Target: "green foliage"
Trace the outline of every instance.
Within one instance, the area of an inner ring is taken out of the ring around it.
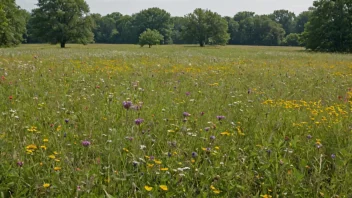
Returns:
[[[144,45],[148,45],[150,49],[152,45],[156,45],[161,43],[159,42],[162,41],[164,37],[156,30],[151,30],[148,28],[147,30],[140,35],[139,40],[139,44],[143,47]]]
[[[61,43],[60,44],[63,49],[67,42],[75,42],[79,43],[86,44],[93,42],[93,36],[92,29],[94,26],[94,22],[89,15],[89,7],[87,3],[83,0],[62,0],[58,1],[54,0],[38,0],[38,8],[33,10],[33,19],[32,23],[33,27],[33,34],[40,38],[53,44]]]
[[[283,45],[290,46],[299,46],[300,44],[300,34],[294,33],[290,33],[292,34],[287,35],[284,40],[283,43]]]
[[[305,25],[309,20],[310,14],[311,16],[312,11],[305,11],[301,13],[296,17],[295,22],[295,32],[300,34],[304,32]]]
[[[314,2],[314,9],[310,17],[308,22],[305,27],[305,31],[303,34],[304,43],[306,48],[315,51],[342,52],[352,52],[352,28],[351,24],[352,18],[352,2],[349,0],[338,0],[334,1],[328,0],[319,0]]]
[[[260,16],[256,15],[258,16],[244,18],[243,20],[239,22],[239,27],[233,37],[233,44],[256,45],[267,45],[271,46],[276,45],[280,45],[284,38],[285,32],[281,25],[277,23],[268,17],[264,15]]]
[[[276,10],[271,14],[270,13],[269,17],[276,22],[282,25],[282,26],[285,31],[286,35],[287,35],[294,32],[295,30],[295,19],[296,17],[294,13],[287,10]]]
[[[198,8],[192,13],[185,16],[186,20],[186,23],[183,29],[183,33],[185,38],[190,41],[197,42],[202,48],[207,44],[218,44],[223,45],[227,44],[228,40],[230,39],[230,35],[228,33],[228,25],[227,21],[218,14],[209,10],[205,10]]]
[[[182,31],[184,27],[186,24],[187,20],[183,17],[173,17],[171,18],[173,25],[172,38],[173,44],[183,44],[187,43],[185,39],[183,37]]]
[[[119,13],[113,13],[102,17],[98,14],[96,14],[92,15],[93,21],[94,19],[96,25],[93,31],[94,35],[94,38],[95,42],[100,43],[117,43],[118,41],[118,37],[119,33],[117,29],[117,22],[123,15]]]
[[[24,10],[22,10],[16,5],[15,0],[0,0],[0,47],[8,47],[15,46],[21,43],[23,39],[23,35],[26,33],[26,14]]]
[[[241,11],[243,12],[239,12],[235,14],[234,19],[235,21],[239,22],[245,20],[247,18],[251,18],[255,16],[255,12],[245,11]]]
[[[166,11],[162,9],[158,8],[148,8],[150,9],[143,10],[136,14],[132,16],[133,18],[133,22],[132,27],[137,30],[136,31],[137,35],[139,35],[148,29],[157,30],[164,37],[163,42],[164,44],[172,43],[171,36],[172,32],[172,28],[171,15]]]

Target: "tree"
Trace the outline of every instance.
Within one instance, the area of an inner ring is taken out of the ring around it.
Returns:
[[[352,0],[319,0],[313,2],[314,8],[309,18],[309,22],[305,25],[305,30],[302,36],[305,44],[306,49],[309,49],[315,51],[340,52],[352,52],[352,23],[351,25],[352,17]]]
[[[295,22],[295,32],[300,34],[300,33],[304,32],[305,25],[309,20],[310,14],[311,16],[312,11],[305,11],[303,12],[302,12],[296,17]]]
[[[144,45],[148,45],[150,49],[152,45],[160,44],[160,41],[164,39],[162,35],[156,30],[147,29],[147,30],[140,35],[139,40],[139,44],[143,47]]]
[[[158,8],[148,8],[150,9],[143,10],[136,14],[132,16],[134,19],[133,24],[133,28],[136,28],[137,32],[137,35],[139,35],[143,32],[147,30],[148,28],[151,29],[156,30],[161,33],[164,37],[164,43],[172,43],[171,36],[172,29],[171,16],[168,12],[162,9]]]
[[[93,36],[92,29],[94,26],[94,22],[89,15],[89,7],[87,3],[83,0],[38,0],[38,8],[33,10],[33,34],[40,38],[53,44],[60,43],[61,48],[64,48],[67,42],[76,42],[86,44],[93,41]]]
[[[228,17],[222,17],[227,21],[228,25],[228,32],[230,36],[230,39],[229,44],[238,44],[238,39],[237,41],[238,37],[237,37],[239,34],[239,23],[232,18],[227,16]]]
[[[138,37],[137,28],[135,28],[133,24],[134,20],[134,18],[133,17],[128,15],[124,15],[117,20],[117,31],[119,32],[118,39],[118,43],[133,44],[139,43],[138,42]],[[136,38],[137,36],[137,40]]]
[[[23,36],[26,32],[26,16],[24,10],[22,10],[16,5],[15,0],[1,0],[0,9],[0,47],[6,47],[15,46],[21,43],[23,39]]]
[[[287,35],[294,32],[294,27],[295,29],[294,22],[296,17],[294,13],[287,10],[275,10],[274,13],[270,14],[269,17],[274,21],[282,25],[283,29],[285,30],[286,34]]]
[[[209,43],[214,44],[219,44],[224,45],[229,41],[230,37],[228,33],[228,25],[227,21],[218,14],[209,10],[205,10],[198,8],[194,12],[189,14],[185,16],[186,22],[185,26],[183,30],[184,37],[189,41],[193,42],[195,41],[202,47]]]
[[[186,19],[183,17],[172,17],[172,19],[171,20],[173,24],[173,28],[171,36],[174,45],[175,44],[184,44],[187,42],[184,39],[182,34],[182,30],[184,29],[186,23]]]
[[[299,46],[300,44],[300,34],[296,33],[292,33],[288,35],[287,35],[284,40],[283,44],[287,46]]]
[[[118,41],[118,37],[119,33],[117,29],[117,22],[120,17],[122,17],[122,14],[118,13],[113,13],[102,17],[98,14],[91,15],[94,20],[96,25],[93,31],[94,33],[94,38],[95,42],[102,43],[117,43]]]
[[[234,17],[234,20],[238,22],[239,22],[246,19],[247,18],[251,18],[255,16],[255,12],[243,11],[242,12],[238,12]]]

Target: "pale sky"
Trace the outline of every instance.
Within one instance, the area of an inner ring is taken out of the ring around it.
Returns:
[[[240,11],[252,11],[257,13],[255,14],[268,14],[273,12],[274,10],[285,9],[295,12],[297,14],[308,9],[313,4],[313,0],[86,0],[90,7],[90,13],[98,13],[105,15],[114,12],[118,12],[129,15],[151,7],[158,7],[171,13],[172,16],[184,16],[184,15],[192,12],[196,8],[209,9],[218,13],[223,16],[233,16]],[[16,3],[23,8],[29,10],[29,11],[35,7],[37,0],[16,0]]]

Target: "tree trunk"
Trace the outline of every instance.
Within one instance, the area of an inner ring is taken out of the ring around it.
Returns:
[[[205,45],[206,44],[202,41],[199,41],[200,47],[204,47]]]
[[[65,48],[65,45],[66,43],[62,41],[60,44],[61,48]]]
[[[149,48],[151,48],[152,45],[149,44]]]

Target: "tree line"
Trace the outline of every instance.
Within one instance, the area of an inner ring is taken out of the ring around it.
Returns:
[[[39,43],[48,42],[53,44],[60,43],[62,48],[67,43],[84,43],[138,44],[144,45],[163,44],[197,44],[201,46],[210,45],[222,45],[231,44],[235,45],[298,46],[304,46],[308,49],[318,51],[329,51],[352,52],[352,27],[350,23],[352,16],[352,4],[350,0],[315,0],[312,7],[298,15],[288,10],[277,10],[270,14],[264,15],[259,15],[253,12],[247,11],[237,13],[233,16],[222,16],[210,10],[196,9],[191,13],[181,17],[174,17],[165,10],[158,8],[150,8],[131,15],[126,15],[116,12],[103,16],[99,14],[90,14],[88,4],[83,0],[38,0],[37,8],[30,12],[20,9],[13,0],[0,0],[5,2],[0,5],[0,46],[10,46],[17,45],[22,42],[27,43]]]

